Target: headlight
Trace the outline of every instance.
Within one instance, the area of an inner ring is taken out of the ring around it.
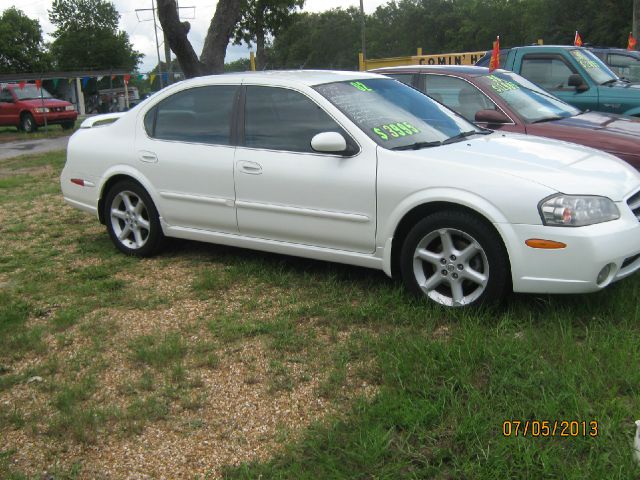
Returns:
[[[543,224],[550,226],[563,226],[574,227],[590,225],[618,219],[620,216],[617,206],[609,198],[597,196],[579,196],[558,194],[540,201],[539,210],[542,218]]]
[[[47,113],[49,112],[49,108],[45,107],[36,107],[35,110],[35,112],[40,113]]]
[[[68,111],[74,111],[75,109],[76,108],[72,105],[69,105],[65,107],[65,110]]]

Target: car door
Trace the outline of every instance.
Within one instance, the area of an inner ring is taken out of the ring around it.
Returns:
[[[421,74],[423,81],[419,82],[420,88],[426,94],[460,114],[468,120],[481,126],[497,130],[525,133],[524,127],[516,124],[513,120],[506,123],[489,125],[475,121],[475,114],[481,110],[497,110],[509,117],[496,103],[477,87],[464,79],[450,75],[434,74]]]
[[[374,146],[360,147],[329,114],[303,93],[288,88],[247,85],[244,96],[244,120],[242,124],[242,139],[236,153],[235,174],[237,216],[240,233],[253,237],[356,252],[374,252],[376,220],[376,155]],[[311,140],[316,134],[328,131],[339,132],[345,137],[352,151],[350,155],[316,153],[311,147]]]
[[[176,93],[164,99],[141,115],[143,127],[136,139],[136,150],[139,170],[150,180],[158,195],[158,208],[163,219],[170,225],[229,233],[237,233],[237,225],[234,203],[235,197],[233,173],[233,165],[235,149],[232,138],[232,119],[239,89],[238,85],[214,85],[189,88]]]
[[[580,72],[562,56],[558,54],[526,54],[522,59],[520,70],[521,75],[566,102],[582,110],[598,110],[598,87],[592,84],[591,79],[582,72]],[[585,91],[578,91],[575,87],[567,85],[570,76],[577,73],[581,74],[582,78],[589,88]]]
[[[19,122],[15,104],[13,97],[9,89],[0,87],[0,125],[18,125]]]

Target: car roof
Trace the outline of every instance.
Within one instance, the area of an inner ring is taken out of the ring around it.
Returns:
[[[640,56],[640,52],[636,50],[628,50],[623,48],[617,47],[611,47],[591,46],[587,46],[586,48],[593,51],[602,52],[610,52],[614,53],[627,54],[633,56]]]
[[[230,81],[241,83],[276,84],[280,85],[285,84],[294,84],[311,86],[342,81],[382,78],[381,76],[373,73],[364,72],[348,71],[314,70],[287,70],[277,71],[242,72],[238,72],[192,78],[180,83],[183,84],[196,83],[200,84],[204,81],[207,83],[226,83]]]
[[[383,74],[395,72],[415,73],[424,72],[439,73],[451,73],[465,76],[474,77],[486,75],[490,73],[488,67],[473,66],[463,65],[465,66],[449,65],[405,65],[407,66],[385,67],[372,70],[373,72]],[[495,71],[503,71],[505,70],[498,69]]]

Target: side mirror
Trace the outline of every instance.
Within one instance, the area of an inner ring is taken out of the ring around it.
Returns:
[[[334,132],[323,132],[314,136],[311,141],[311,145],[312,149],[318,152],[333,153],[344,153],[347,149],[347,144],[345,138],[340,133]]]
[[[581,92],[588,90],[590,88],[586,84],[580,74],[573,74],[569,76],[568,81],[567,83],[569,87],[575,87],[576,91]]]
[[[502,124],[511,123],[511,121],[502,111],[498,110],[488,109],[480,110],[475,114],[475,122],[479,123],[496,124]]]

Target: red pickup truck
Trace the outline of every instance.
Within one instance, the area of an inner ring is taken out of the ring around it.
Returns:
[[[66,101],[56,99],[44,89],[37,88],[36,84],[26,84],[20,88],[19,84],[0,84],[0,126],[14,126],[27,132],[33,132],[45,124],[45,118],[48,125],[59,124],[65,129],[70,129],[74,127],[78,114],[73,105]]]

